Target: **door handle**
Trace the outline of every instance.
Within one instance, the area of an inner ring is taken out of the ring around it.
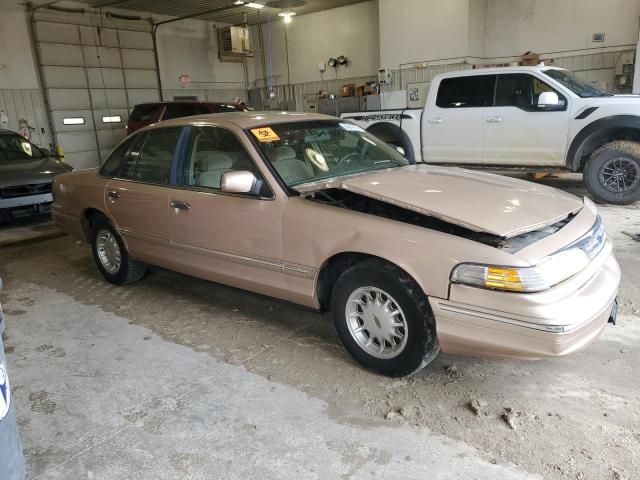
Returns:
[[[437,124],[444,122],[442,118],[431,118],[427,120],[429,121],[427,122]]]
[[[491,116],[486,118],[486,121],[490,123],[501,123],[502,121],[502,117],[497,117]]]
[[[120,196],[120,194],[118,191],[112,190],[107,192],[107,194],[109,198],[113,200],[117,200]]]
[[[181,210],[189,210],[191,207],[189,203],[184,201],[175,200],[170,202],[170,206],[173,208]]]

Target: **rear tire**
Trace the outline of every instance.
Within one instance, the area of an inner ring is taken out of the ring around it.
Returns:
[[[605,144],[593,152],[584,169],[583,179],[587,188],[597,202],[624,205],[640,200],[640,143],[624,140],[619,140]]]
[[[113,227],[105,217],[98,217],[93,220],[92,225],[92,250],[95,261],[100,271],[107,281],[116,285],[126,285],[140,280],[146,272],[146,265],[131,258],[124,245],[123,241]]]
[[[354,359],[367,368],[392,377],[409,375],[420,370],[433,360],[439,353],[434,318],[424,292],[408,274],[396,266],[377,259],[370,259],[352,266],[339,277],[333,289],[331,304],[335,328],[341,342]]]

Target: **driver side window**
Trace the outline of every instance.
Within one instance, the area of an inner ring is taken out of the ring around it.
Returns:
[[[554,92],[558,94],[560,105],[566,106],[566,100],[564,96],[536,77],[526,74],[504,74],[498,76],[495,95],[494,107],[502,107],[509,106],[518,108],[527,111],[542,111],[538,106],[538,100],[541,93],[546,92]]]
[[[217,127],[194,127],[191,137],[190,147],[184,163],[182,175],[182,184],[189,186],[210,188],[216,190],[221,188],[221,180],[224,173],[234,171],[250,171],[264,185],[264,181],[259,171],[237,138],[231,131]],[[269,196],[270,192],[265,184],[260,192],[260,196]]]

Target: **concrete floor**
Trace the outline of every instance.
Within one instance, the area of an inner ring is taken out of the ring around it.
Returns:
[[[0,297],[7,319],[6,349],[30,478],[74,479],[353,478],[505,479],[536,478],[565,479],[640,479],[640,299],[640,245],[623,232],[640,233],[640,215],[637,207],[602,207],[602,213],[623,270],[619,320],[587,351],[565,358],[532,362],[494,361],[441,355],[426,369],[411,379],[387,379],[357,367],[338,343],[328,317],[270,299],[155,268],[141,283],[126,287],[112,287],[99,276],[88,249],[67,237],[0,248],[0,274],[6,283]],[[581,183],[573,179],[543,181],[582,195]],[[511,409],[516,429],[509,428],[502,415]],[[484,403],[479,416],[468,407],[474,399]]]

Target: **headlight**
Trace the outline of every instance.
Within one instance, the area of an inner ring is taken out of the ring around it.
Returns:
[[[451,274],[451,282],[486,288],[508,291],[529,293],[542,291],[550,288],[571,277],[585,268],[604,248],[607,238],[603,225],[599,217],[589,232],[575,242],[554,254],[540,260],[536,266],[526,267],[517,267],[486,265],[467,263],[456,265]]]
[[[460,283],[487,288],[519,292],[537,292],[550,288],[541,273],[537,267],[527,267],[523,268],[494,266],[473,264],[459,264],[453,271],[451,277],[452,283]]]

